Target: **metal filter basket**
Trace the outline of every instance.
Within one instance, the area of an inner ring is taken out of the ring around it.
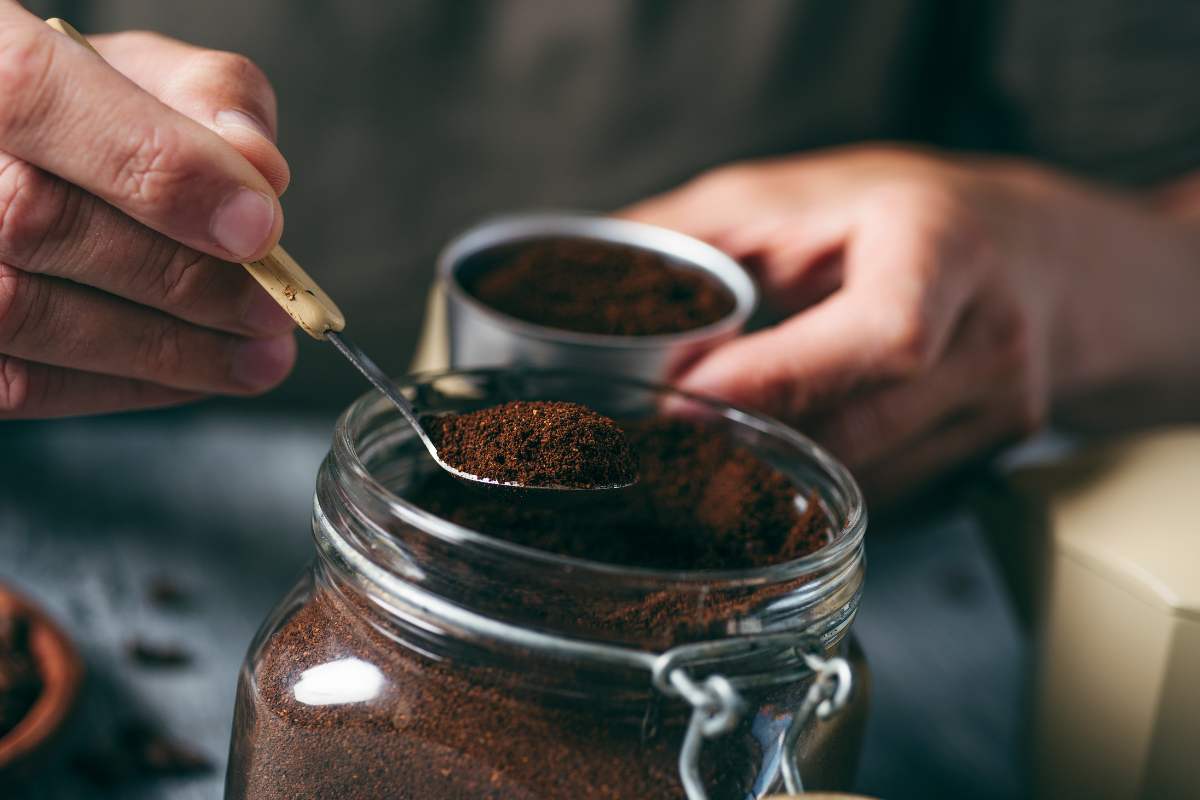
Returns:
[[[757,288],[745,270],[726,254],[694,238],[664,228],[602,216],[557,212],[510,215],[488,220],[466,231],[448,244],[439,256],[437,269],[447,314],[451,368],[518,365],[616,374],[653,382],[670,381],[682,366],[741,332],[758,302]],[[656,252],[673,265],[703,272],[717,279],[734,296],[735,306],[730,314],[710,325],[679,333],[644,336],[603,335],[568,331],[522,321],[489,307],[466,291],[464,280],[489,267],[492,257],[525,243],[549,238],[574,238],[619,244]]]

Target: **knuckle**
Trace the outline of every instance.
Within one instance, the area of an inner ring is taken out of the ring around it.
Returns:
[[[894,202],[916,217],[936,220],[949,217],[956,213],[959,205],[959,199],[954,189],[942,181],[925,180],[907,178],[896,182],[887,187]]]
[[[883,178],[873,186],[867,198],[868,203],[877,208],[890,212],[892,216],[902,215],[907,222],[916,221],[932,222],[955,219],[967,205],[962,188],[958,182],[942,176],[920,172]]]
[[[167,378],[179,375],[187,363],[182,331],[180,325],[171,321],[164,321],[147,326],[141,337],[138,348],[137,359],[148,377]]]
[[[1032,326],[1027,316],[1014,307],[999,312],[995,320],[991,323],[990,336],[992,348],[998,357],[998,361],[1004,371],[1009,373],[1013,372],[1024,373],[1032,363],[1034,346]]]
[[[828,426],[827,439],[829,445],[837,455],[852,466],[865,461],[872,444],[877,442],[892,428],[891,413],[887,405],[878,396],[869,396],[850,404],[835,414]]]
[[[247,83],[255,83],[264,84],[268,83],[264,72],[252,59],[242,54],[228,51],[206,51],[202,55],[216,71]]]
[[[935,356],[932,332],[924,314],[918,309],[905,309],[886,316],[883,335],[884,347],[884,357],[898,377],[914,377],[926,371],[932,364]]]
[[[123,151],[116,154],[113,184],[121,195],[142,205],[153,207],[168,201],[193,177],[191,170],[185,167],[180,137],[170,130],[156,128],[150,131],[138,131],[132,135]]]
[[[275,102],[274,90],[265,72],[250,58],[241,54],[227,51],[205,50],[194,54],[191,66],[195,74],[206,82],[215,83],[239,92],[253,96],[271,104]]]
[[[0,355],[0,413],[7,415],[19,415],[30,407],[31,394],[30,387],[30,372],[28,364],[22,360],[16,358]]]
[[[693,182],[694,188],[699,191],[722,197],[744,197],[753,193],[757,184],[757,171],[751,163],[734,162],[711,170],[700,175]]]
[[[36,280],[30,275],[5,264],[0,264],[0,346],[8,346],[22,339],[48,311],[48,294],[45,290],[45,284]]]
[[[63,203],[56,200],[51,178],[43,171],[25,162],[7,155],[0,155],[0,256],[18,262],[24,262],[39,248],[63,216]]]
[[[46,90],[54,58],[54,44],[50,37],[15,28],[0,28],[0,142],[8,142],[13,137],[27,133],[29,126],[41,115],[47,104],[53,101],[52,94]]]
[[[173,254],[160,274],[160,290],[164,305],[169,310],[186,312],[195,310],[205,295],[205,290],[212,277],[211,271],[202,268],[212,261],[208,256],[181,245],[176,244]]]
[[[984,262],[993,247],[985,222],[976,205],[959,186],[944,181],[909,182],[897,188],[903,208],[907,210],[907,223],[926,250],[923,254],[929,263],[943,263],[960,268]]]

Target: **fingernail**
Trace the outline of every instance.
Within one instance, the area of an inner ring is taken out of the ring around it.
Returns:
[[[271,335],[277,335],[291,330],[295,324],[292,318],[271,297],[266,291],[256,288],[250,301],[243,315],[242,320],[247,329],[255,333]]]
[[[268,140],[273,142],[274,138],[265,124],[254,116],[243,111],[235,109],[225,109],[217,113],[214,117],[214,123],[217,128],[235,127],[248,129]]]
[[[233,380],[251,390],[261,390],[275,385],[287,375],[294,361],[296,350],[296,344],[292,333],[277,338],[252,340],[241,343],[234,353],[231,369]]]
[[[275,210],[274,200],[266,195],[247,188],[240,188],[225,200],[218,208],[213,217],[211,228],[213,238],[219,245],[239,260],[248,259],[259,253],[274,228]]]

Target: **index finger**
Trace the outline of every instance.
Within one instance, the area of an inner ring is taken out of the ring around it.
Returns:
[[[36,17],[7,2],[0,4],[0,149],[50,172],[93,193],[149,227],[191,247],[226,260],[249,261],[267,254],[282,232],[282,212],[270,184],[244,157],[212,131],[161,103],[90,52],[45,25]]]

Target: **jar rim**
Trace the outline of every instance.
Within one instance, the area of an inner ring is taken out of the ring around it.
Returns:
[[[865,501],[860,488],[847,469],[820,445],[787,425],[765,415],[665,385],[622,376],[605,376],[606,381],[625,384],[633,389],[667,394],[711,409],[725,419],[750,427],[761,433],[785,440],[818,467],[845,499],[846,508],[829,543],[810,554],[792,560],[756,567],[716,570],[681,570],[619,565],[555,553],[511,542],[458,524],[425,510],[391,491],[373,476],[361,457],[355,438],[355,422],[365,419],[375,405],[389,402],[374,388],[356,399],[338,419],[333,436],[333,455],[339,466],[349,471],[372,500],[386,506],[398,519],[450,544],[473,546],[499,555],[521,559],[539,567],[568,571],[574,574],[652,583],[663,588],[683,588],[700,585],[723,588],[782,582],[835,565],[860,549],[867,525]],[[395,382],[404,391],[445,377],[494,374],[597,378],[596,373],[559,369],[520,368],[453,369],[414,373]]]

